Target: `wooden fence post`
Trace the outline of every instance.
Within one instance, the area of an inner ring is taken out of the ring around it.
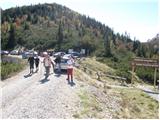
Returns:
[[[89,72],[90,76],[92,73],[91,69]]]
[[[124,81],[125,80],[121,78],[121,85],[125,85]]]
[[[154,75],[154,89],[156,86],[156,78],[157,68],[155,68]]]
[[[85,67],[84,67],[84,71],[85,73],[87,68]]]
[[[135,68],[135,63],[132,63],[132,74],[131,81],[131,85],[133,85],[133,76]]]
[[[97,74],[97,80],[100,80],[100,73],[99,72],[95,73]]]

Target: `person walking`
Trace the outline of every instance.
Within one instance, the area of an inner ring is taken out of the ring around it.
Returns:
[[[67,62],[68,66],[67,67],[67,78],[69,85],[70,83],[73,84],[73,69],[74,59],[70,56],[68,61]],[[71,78],[71,83],[70,80],[70,76]]]
[[[40,60],[37,54],[35,58],[34,60],[35,60],[36,72],[38,72],[39,68],[39,62]]]
[[[51,59],[47,53],[46,51],[44,54],[44,56],[45,56],[43,61],[46,72],[46,76],[48,77],[50,73],[51,64],[52,66],[53,64],[53,63]]]
[[[30,67],[30,74],[33,74],[34,64],[34,59],[33,54],[31,54],[28,59],[28,60]]]
[[[58,71],[60,74],[61,70],[61,55],[58,55],[55,60],[55,62],[58,67]]]

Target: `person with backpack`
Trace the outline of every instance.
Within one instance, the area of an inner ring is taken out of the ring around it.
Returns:
[[[46,72],[46,76],[47,76],[51,73],[50,72],[51,65],[54,65],[51,59],[47,53],[46,51],[44,54],[44,56],[45,56],[43,61]]]
[[[34,59],[33,54],[31,54],[28,59],[28,60],[30,67],[30,74],[33,74],[34,64]]]
[[[55,60],[55,62],[58,67],[58,71],[60,74],[61,70],[61,55],[58,55]]]
[[[36,57],[33,59],[35,60],[36,72],[38,72],[39,68],[39,62],[40,60],[37,54]]]

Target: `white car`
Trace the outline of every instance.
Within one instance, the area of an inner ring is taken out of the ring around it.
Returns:
[[[68,59],[73,56],[70,54],[66,54],[62,57],[64,59]]]
[[[62,58],[61,61],[60,66],[61,64],[61,70],[67,70],[67,65],[68,67],[67,61],[70,59],[68,58]],[[56,64],[54,68],[56,70],[58,70],[58,64]]]
[[[19,55],[18,50],[13,50],[9,53],[12,55],[18,55],[18,53]]]
[[[53,57],[57,57],[58,55],[62,56],[65,55],[65,52],[57,52],[53,54]]]
[[[29,55],[33,55],[33,53],[26,51],[28,52],[23,52],[22,55],[22,59],[27,59],[31,56]]]

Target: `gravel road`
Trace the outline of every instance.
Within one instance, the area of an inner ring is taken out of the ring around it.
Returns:
[[[2,90],[1,88],[2,93],[0,101],[2,103],[0,107],[1,107],[2,113],[1,115],[3,119],[10,118],[19,119],[24,118],[22,119],[31,118],[43,119],[52,118],[73,118],[73,114],[77,111],[79,104],[79,98],[77,94],[76,94],[79,87],[78,83],[75,79],[75,85],[73,86],[67,83],[65,74],[58,75],[54,73],[52,69],[50,76],[46,79],[44,73],[45,73],[43,65],[42,66],[42,62],[39,67],[40,67],[38,73],[35,73],[31,76],[27,75],[29,72],[29,68],[21,72],[15,76],[8,79],[3,82],[0,83],[2,88]]]
[[[84,82],[78,81],[74,78],[75,85],[71,86],[71,85],[67,83],[65,74],[58,75],[53,72],[52,68],[51,73],[48,78],[45,78],[45,70],[42,63],[40,63],[39,69],[38,73],[35,73],[31,76],[27,75],[29,74],[29,67],[28,67],[24,70],[16,75],[4,81],[4,82],[0,81],[1,90],[0,93],[0,118],[7,119],[26,119],[30,118],[30,119],[34,118],[39,119],[64,118],[63,119],[69,118],[71,119],[75,117],[73,117],[76,113],[80,113],[83,111],[82,102],[79,97],[77,93],[81,93],[79,92],[84,89],[93,95],[95,95],[100,102],[99,105],[103,110],[103,112],[99,112],[97,117],[100,118],[112,118],[112,112],[118,108],[119,102],[118,104],[119,99],[120,98],[109,94],[109,91],[105,96],[101,90],[102,89],[98,89],[95,87],[91,86]],[[92,117],[82,115],[82,118],[90,118]],[[113,85],[112,85],[111,87],[118,87]],[[157,94],[153,94],[155,95],[157,99]],[[92,113],[93,109],[89,112]],[[42,57],[41,60],[42,62]],[[106,104],[101,104],[104,103]]]

